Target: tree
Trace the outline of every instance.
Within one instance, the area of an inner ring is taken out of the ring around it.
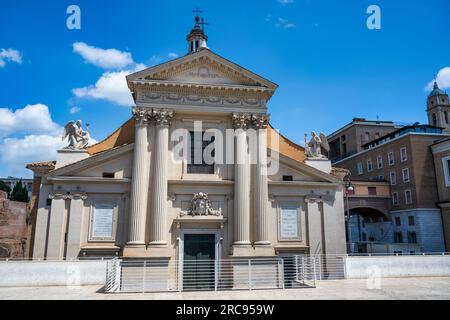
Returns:
[[[8,197],[11,191],[11,188],[7,185],[6,184],[4,181],[0,180],[0,189],[1,191],[5,191],[8,195]]]
[[[15,185],[10,195],[10,200],[15,201],[28,203],[29,202],[28,191],[26,187],[22,184],[22,180],[20,179]]]

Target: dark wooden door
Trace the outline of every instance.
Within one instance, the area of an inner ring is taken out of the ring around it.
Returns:
[[[215,234],[184,234],[184,250],[183,273],[183,290],[209,290],[214,289],[215,279]]]

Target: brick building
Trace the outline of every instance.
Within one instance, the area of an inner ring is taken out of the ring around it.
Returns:
[[[330,135],[330,156],[335,166],[347,169],[351,172],[352,179],[362,181],[389,181],[391,197],[388,219],[392,224],[392,232],[386,234],[385,241],[399,244],[403,243],[420,245],[420,250],[424,252],[440,252],[445,251],[445,240],[443,229],[444,225],[447,235],[450,231],[450,222],[444,209],[448,201],[450,207],[450,180],[446,180],[445,171],[450,169],[445,161],[450,158],[450,144],[448,140],[450,109],[448,95],[440,89],[435,82],[433,90],[427,98],[427,111],[429,124],[425,125],[416,124],[401,127],[389,126],[389,122],[361,121],[355,121]],[[340,141],[342,150],[342,134],[347,145],[358,146],[356,152],[348,152],[339,156],[333,153],[333,141]],[[350,129],[360,133],[365,131],[370,141],[364,142],[360,134],[352,134],[353,142],[348,140]],[[374,130],[380,132],[385,129],[385,135],[371,134]],[[447,239],[447,251],[450,244]],[[369,125],[374,129],[368,130]]]
[[[8,200],[6,192],[0,190],[0,258],[23,258],[25,255],[25,247],[27,235],[27,203],[12,201]]]

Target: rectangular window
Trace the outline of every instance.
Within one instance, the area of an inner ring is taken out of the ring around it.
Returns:
[[[401,218],[399,217],[395,217],[395,225],[397,226],[401,226]]]
[[[369,158],[369,160],[367,160],[367,172],[371,172],[372,170],[372,162]]]
[[[300,226],[299,207],[281,207],[279,210],[279,240],[283,241],[297,241],[301,239],[300,230]]]
[[[411,204],[412,202],[412,195],[411,190],[406,190],[405,193],[405,203],[407,204]]]
[[[214,142],[214,137],[213,135],[209,141],[204,139],[205,132],[201,132],[194,133],[192,130],[190,133],[190,161],[187,167],[187,174],[214,174],[214,164],[210,164],[206,163],[204,156],[204,152],[206,148],[209,144]],[[211,154],[214,158],[214,149]]]
[[[402,168],[403,182],[405,183],[409,183],[410,181],[410,179],[409,168],[404,168],[403,170]]]
[[[390,166],[391,166],[395,164],[395,159],[394,154],[393,152],[389,152],[388,155],[388,162]]]
[[[450,187],[450,156],[449,156],[442,158],[443,169],[445,180],[445,185],[446,187]]]
[[[378,176],[379,180],[384,180],[384,175],[382,174]]]
[[[398,206],[399,204],[398,194],[399,193],[396,192],[392,193],[392,202],[394,206]]]
[[[111,172],[103,172],[102,176],[104,177],[102,178],[115,178],[115,173]]]
[[[408,243],[412,244],[416,244],[417,242],[417,236],[416,232],[408,232]]]
[[[360,161],[357,165],[358,175],[362,175],[363,173],[363,166],[361,162]]]
[[[282,181],[293,181],[293,176],[289,175],[283,175],[282,179],[284,180]]]
[[[408,222],[409,226],[414,226],[415,224],[415,220],[414,216],[408,216]]]
[[[380,138],[380,134],[381,133],[377,132],[375,134],[375,139],[376,139]]]
[[[368,187],[368,195],[372,195],[373,196],[377,195],[377,188],[375,187]]]
[[[370,139],[370,134],[371,133],[367,132],[365,134],[365,141],[369,141]]]
[[[91,220],[91,239],[100,240],[114,240],[114,232],[113,234],[115,216],[114,212],[115,206],[112,204],[94,204],[93,208]]]
[[[390,174],[390,182],[391,186],[397,185],[396,184],[396,173],[395,171],[391,171]]]
[[[402,162],[408,161],[407,160],[407,151],[406,147],[402,147],[400,150],[401,163]]]
[[[403,236],[402,232],[394,232],[394,243],[403,243]]]
[[[382,169],[383,167],[383,159],[381,155],[377,157],[377,167],[378,169]]]

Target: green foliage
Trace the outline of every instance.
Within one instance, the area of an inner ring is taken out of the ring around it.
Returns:
[[[28,191],[25,186],[22,185],[22,179],[15,184],[15,185],[10,195],[10,200],[15,201],[28,203],[29,202]]]
[[[1,191],[5,191],[8,195],[8,197],[11,191],[11,188],[7,185],[6,185],[4,181],[0,180],[0,189]]]

